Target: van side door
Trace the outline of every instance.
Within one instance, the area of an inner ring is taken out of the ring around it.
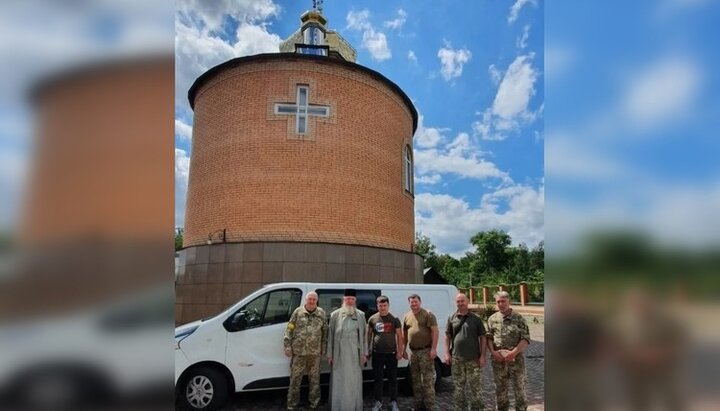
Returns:
[[[257,297],[232,314],[223,324],[228,332],[226,354],[226,364],[235,377],[236,391],[287,386],[289,379],[289,360],[283,353],[283,335],[292,312],[301,304],[303,292],[298,288],[293,287],[272,290]]]

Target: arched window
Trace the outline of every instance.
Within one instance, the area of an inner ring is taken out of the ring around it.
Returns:
[[[412,152],[410,146],[406,145],[403,150],[404,176],[404,189],[412,195],[414,191],[413,168]]]

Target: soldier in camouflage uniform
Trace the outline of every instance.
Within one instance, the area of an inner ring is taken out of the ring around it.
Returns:
[[[508,386],[511,382],[514,390],[516,411],[527,411],[525,392],[526,372],[523,351],[530,343],[529,329],[524,318],[510,308],[509,294],[503,290],[494,295],[499,312],[490,316],[488,320],[488,347],[491,352],[498,411],[509,411]]]
[[[456,297],[457,311],[450,316],[447,323],[445,341],[446,352],[445,357],[445,362],[452,366],[452,373],[454,385],[453,406],[456,411],[467,411],[468,401],[471,411],[483,411],[482,394],[482,369],[485,365],[485,348],[486,344],[485,329],[483,322],[479,317],[468,310],[468,298],[460,292]]]
[[[403,341],[406,346],[403,350],[403,358],[408,359],[407,346],[409,346],[412,353],[409,366],[412,379],[413,391],[415,399],[415,409],[422,409],[433,410],[437,409],[435,401],[435,374],[434,361],[437,355],[436,351],[439,333],[437,320],[434,314],[422,308],[420,295],[412,294],[408,299],[411,311],[405,314],[403,321]]]
[[[287,400],[287,410],[293,410],[298,406],[300,385],[303,375],[307,372],[309,383],[309,396],[310,408],[314,409],[318,407],[321,395],[319,382],[320,370],[320,358],[325,355],[325,351],[327,336],[327,320],[324,310],[317,306],[319,296],[314,292],[309,292],[306,297],[306,302],[304,306],[299,307],[293,312],[284,335],[283,343],[285,355],[291,358],[291,368],[290,385]]]

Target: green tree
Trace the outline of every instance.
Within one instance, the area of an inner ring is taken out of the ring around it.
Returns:
[[[183,247],[183,239],[184,229],[180,227],[178,227],[177,229],[176,227],[175,240],[175,251],[180,251]]]
[[[426,258],[431,255],[436,255],[436,246],[432,243],[430,238],[421,232],[417,232],[415,238],[415,249],[416,253],[420,255],[424,258]]]
[[[538,244],[530,253],[531,264],[534,270],[540,270],[544,271],[544,261],[545,257],[544,250],[544,240],[538,243]]]
[[[472,270],[477,273],[487,273],[494,274],[502,272],[509,264],[511,258],[511,254],[509,249],[512,242],[511,236],[501,230],[490,230],[492,231],[479,232],[470,239],[471,244],[475,246],[475,263]]]
[[[540,242],[536,247],[531,250],[524,244],[512,246],[512,237],[502,230],[493,230],[476,233],[469,241],[475,247],[458,260],[447,254],[438,254],[435,246],[429,237],[421,233],[416,234],[416,252],[424,258],[424,268],[434,268],[449,283],[461,288],[483,285],[516,284],[523,281],[536,283],[531,291],[534,299],[542,301],[544,290],[542,283],[544,279],[544,242]],[[511,293],[517,294],[517,290],[510,288]],[[514,294],[515,299],[520,298]]]
[[[423,257],[424,261],[424,268],[433,268],[440,273],[441,272],[441,268],[436,251],[436,246],[434,245],[429,237],[420,232],[416,234],[416,242],[415,249],[416,253]]]
[[[506,280],[510,283],[518,283],[527,279],[533,274],[534,270],[530,251],[524,243],[510,249],[511,259],[508,271],[509,278]]]

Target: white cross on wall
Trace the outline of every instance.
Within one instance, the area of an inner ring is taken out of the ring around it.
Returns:
[[[274,113],[278,115],[296,115],[296,134],[306,134],[308,128],[307,123],[309,116],[322,117],[329,117],[330,113],[330,107],[326,106],[309,104],[308,100],[309,90],[309,86],[305,85],[297,85],[296,104],[288,103],[276,103],[274,107]]]

